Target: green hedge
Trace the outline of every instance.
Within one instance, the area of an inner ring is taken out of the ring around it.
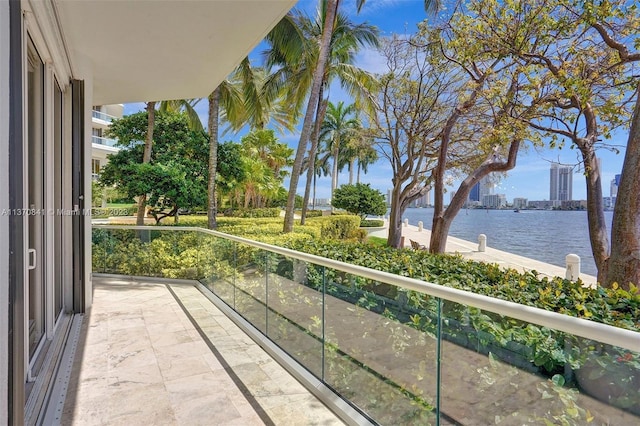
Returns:
[[[384,222],[383,220],[369,219],[365,219],[367,220],[362,220],[360,224],[360,227],[380,227],[384,226]]]
[[[407,249],[397,249],[358,243],[334,241],[316,241],[297,242],[288,248],[345,262],[422,280],[518,303],[640,332],[640,293],[636,287],[631,292],[622,289],[592,288],[584,287],[581,281],[574,282],[558,277],[551,279],[539,276],[536,271],[521,273],[513,269],[505,270],[498,265],[467,260],[459,256],[442,254],[438,255],[426,252]]]
[[[360,225],[360,217],[353,215],[335,215],[331,216],[327,216],[311,218],[305,222],[309,225],[319,227],[321,231],[321,237],[324,239],[340,240],[351,239],[356,239],[361,240],[363,236],[359,229]]]
[[[306,214],[306,218],[320,217],[323,216],[323,211],[321,210],[307,210]],[[300,216],[302,213],[302,211],[301,210],[297,210],[296,209],[295,214]]]
[[[251,218],[275,218],[280,216],[281,210],[280,208],[243,208],[239,209],[228,209],[223,212],[224,216],[228,217]]]

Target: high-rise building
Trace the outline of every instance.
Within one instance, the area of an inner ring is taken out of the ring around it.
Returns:
[[[472,188],[469,195],[469,201],[474,201],[479,202],[480,200],[480,182],[477,182]]]
[[[525,209],[527,206],[527,202],[528,202],[527,198],[526,198],[517,197],[513,199],[513,207],[519,209]]]
[[[617,174],[611,181],[610,186],[610,198],[617,197],[621,174]]]
[[[488,194],[483,196],[482,202],[482,206],[488,208],[492,208],[496,209],[506,207],[506,198],[505,194]]]
[[[573,166],[562,166],[561,164],[552,162],[550,170],[550,201],[568,201],[572,200],[572,193],[573,181],[572,183],[573,170]]]
[[[489,195],[493,194],[494,183],[489,174],[478,181],[472,188],[469,195],[468,201],[471,205],[474,201],[480,203],[485,195]]]

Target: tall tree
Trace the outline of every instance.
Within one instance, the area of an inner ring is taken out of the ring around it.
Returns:
[[[389,231],[387,243],[392,247],[400,247],[402,234],[401,222],[403,213],[412,201],[425,194],[431,182],[431,174],[437,152],[436,138],[438,127],[442,120],[442,109],[448,103],[444,94],[447,88],[446,72],[431,65],[429,56],[418,54],[419,49],[415,44],[396,36],[384,42],[381,51],[390,69],[380,77],[380,87],[376,109],[376,114],[369,118],[371,135],[375,140],[381,156],[389,162],[393,172],[390,204]]]
[[[215,229],[217,209],[216,179],[218,160],[219,127],[222,117],[230,129],[237,130],[248,124],[253,129],[263,129],[270,121],[274,120],[277,128],[291,130],[291,124],[296,114],[295,110],[287,105],[285,101],[281,99],[282,88],[269,79],[265,69],[252,67],[249,58],[244,58],[234,72],[215,89],[209,96],[208,127],[210,142],[208,200],[208,229]]]
[[[171,112],[158,112],[154,122],[154,144],[153,151],[149,157],[142,161],[146,146],[139,144],[139,135],[146,133],[148,124],[148,113],[141,112],[114,121],[108,131],[111,136],[117,137],[122,148],[116,153],[110,156],[110,161],[104,168],[100,177],[102,184],[115,186],[130,197],[145,195],[145,206],[158,222],[165,217],[172,216],[177,219],[178,208],[192,208],[202,206],[206,200],[206,154],[208,150],[206,134],[202,131],[190,130],[186,114]]]
[[[584,172],[587,194],[587,213],[591,248],[598,271],[598,282],[605,282],[609,244],[603,207],[601,173],[597,153],[598,148],[606,147],[602,140],[609,138],[613,129],[627,125],[630,115],[627,94],[634,90],[639,71],[634,63],[640,61],[640,53],[633,53],[640,24],[636,3],[622,0],[584,1],[559,0],[554,2],[541,0],[504,3],[497,0],[477,0],[470,3],[470,9],[476,17],[474,24],[490,28],[490,32],[478,33],[474,38],[477,42],[496,52],[504,52],[527,68],[525,72],[545,95],[543,109],[538,115],[526,120],[529,125],[550,141],[551,147],[561,146],[566,140],[579,151]],[[525,35],[518,38],[503,36],[514,33]]]
[[[319,142],[320,126],[324,120],[328,99],[323,99],[324,90],[329,86],[334,79],[338,80],[342,86],[358,104],[366,107],[370,105],[369,96],[375,84],[373,76],[354,65],[355,54],[364,46],[378,46],[378,32],[376,28],[371,26],[366,23],[354,24],[342,13],[337,13],[330,48],[330,55],[321,86],[319,100],[311,142],[307,157],[314,161]],[[317,60],[317,49],[314,44],[309,44],[308,40],[320,39],[325,17],[325,13],[320,13],[315,21],[304,15],[296,15],[296,21],[300,27],[301,33],[305,35],[304,40],[308,48],[306,54],[302,56],[299,64],[280,64],[285,74],[292,76],[286,80],[299,83],[299,87],[289,93],[294,93],[301,99],[300,95],[308,93],[308,84]],[[301,224],[305,221],[312,179],[316,180],[311,171],[316,168],[312,165],[307,170],[304,199],[301,217]],[[297,102],[293,98],[292,103]]]
[[[146,103],[147,119],[147,126],[145,138],[145,142],[142,160],[143,164],[149,163],[151,159],[153,145],[155,118],[155,107],[156,101],[150,101]],[[144,225],[144,220],[146,209],[147,193],[138,195],[138,204],[136,224],[138,226]]]
[[[626,149],[621,179],[615,206],[612,227],[612,246],[611,255],[608,261],[606,280],[603,284],[610,287],[615,283],[629,291],[631,282],[636,286],[640,286],[640,85],[638,88],[636,102]]]
[[[344,102],[341,101],[336,105],[330,102],[328,104],[326,116],[321,128],[321,138],[326,140],[330,148],[332,160],[332,174],[331,197],[333,198],[334,193],[338,185],[338,178],[340,162],[340,154],[345,152],[342,142],[346,142],[356,135],[353,133],[360,128],[360,123],[355,116],[355,105],[351,104],[345,107]]]
[[[313,81],[304,119],[303,124],[290,179],[290,184],[285,214],[284,225],[283,232],[291,232],[293,228],[295,201],[295,197],[304,156],[311,133],[314,115],[319,98],[322,81],[330,51],[330,44],[333,30],[334,22],[338,6],[338,0],[327,0],[326,5],[326,16],[323,28],[317,64],[313,74]]]
[[[311,133],[314,114],[319,104],[319,96],[330,52],[330,45],[335,25],[335,18],[337,14],[339,5],[339,0],[325,0],[321,3],[325,13],[325,17],[322,29],[318,59],[315,65],[311,87],[301,133],[292,170],[284,223],[284,232],[291,232],[293,228],[295,197],[303,159]],[[436,11],[440,4],[439,0],[424,0],[426,10]],[[365,0],[357,0],[358,11],[364,5]],[[316,158],[312,154],[309,158]]]

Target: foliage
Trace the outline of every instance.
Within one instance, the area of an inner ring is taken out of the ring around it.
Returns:
[[[636,287],[631,290],[583,287],[582,281],[572,282],[558,277],[551,279],[539,276],[535,271],[520,273],[512,269],[503,270],[499,265],[470,261],[457,256],[386,247],[378,247],[364,244],[335,241],[317,240],[289,248],[333,259],[472,292],[478,294],[483,294],[521,304],[595,321],[630,330],[640,330],[640,293]]]
[[[103,189],[96,181],[92,181],[92,195],[91,206],[94,207],[98,207],[101,205],[103,197]]]
[[[248,208],[244,209],[228,209],[224,211],[224,215],[228,217],[255,218],[275,217],[279,217],[281,210],[278,208]]]
[[[169,112],[156,114],[152,155],[150,163],[142,163],[144,146],[142,142],[147,126],[147,112],[141,112],[114,121],[108,131],[109,136],[117,138],[123,149],[109,156],[109,161],[102,170],[100,177],[100,185],[113,186],[130,198],[137,196],[146,195],[146,203],[157,222],[168,216],[176,216],[178,210],[198,207],[206,204],[207,161],[208,143],[206,135],[202,132],[190,130],[187,117],[181,113]]]
[[[363,221],[367,215],[379,216],[386,213],[387,208],[384,196],[380,191],[371,188],[369,184],[364,184],[358,183],[354,185],[346,184],[336,189],[332,201],[332,206],[337,208],[346,210],[350,213],[360,216]]]
[[[522,122],[537,132],[536,139],[546,141],[550,148],[561,149],[567,145],[578,152],[578,160],[585,177],[591,248],[598,271],[598,281],[606,285],[607,260],[610,250],[604,214],[600,165],[597,159],[597,150],[602,148],[617,152],[619,148],[606,142],[612,135],[613,129],[628,127],[632,103],[628,99],[637,89],[640,76],[640,57],[638,32],[640,21],[637,2],[621,0],[585,1],[560,0],[556,1],[535,0],[502,2],[497,0],[473,0],[466,3],[467,8],[453,24],[462,36],[460,45],[482,47],[482,52],[500,56],[505,62],[513,63],[526,78],[521,82],[522,95],[516,97],[518,105],[534,108],[536,113],[528,117],[522,117]]]
[[[380,227],[384,226],[384,221],[382,220],[362,220],[360,224],[360,227]]]
[[[285,144],[278,141],[273,130],[254,130],[242,138],[241,147],[243,165],[245,172],[245,178],[235,190],[237,202],[242,200],[245,208],[252,207],[264,207],[270,204],[270,200],[282,198],[285,192],[282,184],[288,173],[283,168],[291,165],[293,150]]]
[[[342,240],[354,238],[361,239],[363,234],[359,233],[360,219],[358,216],[348,215],[335,215],[331,216],[326,216],[311,218],[307,221],[307,225],[319,227],[321,231],[321,239]]]
[[[246,172],[242,158],[242,153],[241,145],[228,141],[218,145],[217,156],[218,161],[216,179],[217,191],[221,194],[228,194],[236,187],[246,179]]]
[[[321,210],[307,210],[306,215],[307,218],[318,217],[324,216],[323,215],[323,211]],[[302,213],[301,210],[297,210],[296,209],[295,214],[299,215]]]

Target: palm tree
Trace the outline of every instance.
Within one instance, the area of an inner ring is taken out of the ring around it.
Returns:
[[[208,193],[208,229],[216,229],[217,201],[215,183],[217,171],[217,153],[220,119],[223,118],[230,130],[238,130],[247,124],[253,129],[263,129],[272,119],[276,124],[275,128],[292,130],[292,125],[295,113],[281,98],[282,88],[274,84],[267,74],[265,69],[252,67],[248,57],[245,57],[231,75],[216,88],[209,97],[208,125],[210,144]]]
[[[240,110],[242,106],[242,99],[236,88],[226,79],[208,96],[208,131],[210,146],[209,156],[208,197],[208,229],[217,229],[216,215],[217,213],[217,203],[216,186],[215,182],[217,174],[219,125],[220,107],[223,106],[228,120],[232,123],[237,123],[239,120]]]
[[[353,136],[355,131],[360,128],[360,123],[358,119],[353,116],[355,109],[355,105],[351,104],[346,107],[342,101],[335,105],[329,101],[327,111],[321,130],[321,138],[328,142],[330,149],[333,162],[332,171],[332,176],[331,197],[333,198],[334,192],[338,184],[338,175],[340,167],[340,163],[341,143],[347,141]],[[344,147],[342,151],[344,154]]]
[[[339,3],[338,0],[326,0],[325,7],[325,22],[324,22],[316,66],[313,73],[312,84],[305,114],[301,133],[291,174],[290,185],[286,208],[283,232],[292,232],[293,226],[296,191],[302,166],[302,162],[311,133],[314,114],[320,98],[320,91],[324,75],[330,52],[330,44],[333,31],[334,21]]]
[[[161,101],[159,105],[158,112],[164,112],[171,111],[175,112],[184,111],[186,114],[190,128],[195,131],[204,131],[204,128],[200,119],[200,118],[195,110],[195,106],[199,103],[201,99],[197,98],[195,99],[183,99],[175,100]]]
[[[368,166],[374,164],[378,161],[378,153],[372,145],[365,145],[359,150],[357,160],[358,164],[357,169],[357,178],[356,182],[360,184],[360,173],[361,169],[365,175],[368,171]]]
[[[312,179],[308,179],[307,186],[312,186],[312,209],[315,210],[316,204],[316,198],[317,178],[331,175],[329,160],[331,158],[329,150],[316,150],[314,161],[309,161],[308,157],[304,159],[303,164],[302,172],[310,170],[310,167],[313,167],[312,174]],[[309,197],[304,199],[304,204],[309,205]],[[302,219],[304,219],[304,215],[301,217],[301,224],[303,224]]]
[[[289,87],[288,103],[300,109],[312,83],[319,57],[319,47],[327,17],[327,7],[320,7],[317,18],[313,19],[301,13],[293,13],[280,23],[268,38],[272,48],[266,52],[266,65],[279,67],[272,77]],[[323,91],[334,78],[338,78],[345,89],[357,100],[366,100],[368,93],[372,92],[375,81],[372,75],[353,65],[355,55],[362,46],[378,46],[378,32],[376,28],[365,23],[357,25],[352,22],[343,14],[338,13],[335,17],[332,32],[328,62],[323,73],[319,91],[317,108],[315,112],[315,125],[311,137],[311,147],[306,157],[314,160],[318,142],[319,126],[324,118],[324,109],[322,104],[327,102],[323,97]],[[307,168],[307,176],[302,218],[304,222],[314,167]],[[290,47],[294,40],[297,44],[296,49],[301,53],[293,58],[289,57],[285,49]],[[280,27],[284,27],[290,34],[286,37],[281,35]],[[288,44],[283,47],[277,43],[284,39]]]
[[[360,174],[361,168],[366,173],[369,165],[375,163],[378,158],[377,152],[373,147],[373,140],[367,136],[366,130],[359,127],[349,134],[344,144],[341,145],[339,156],[340,158],[338,166],[340,173],[345,166],[349,169],[349,184],[354,184],[354,173],[357,169],[357,175],[356,182],[360,184]]]
[[[335,18],[338,12],[339,0],[321,0],[321,8],[324,12],[324,18],[319,46],[318,57],[311,80],[311,87],[299,142],[291,174],[290,186],[285,214],[285,218],[283,232],[289,232],[293,231],[293,225],[295,201],[295,196],[305,151],[312,132],[313,117],[320,104],[320,92],[325,75],[330,53],[330,46],[335,26]],[[286,40],[287,46],[292,49],[282,56],[290,59],[295,56],[292,52],[297,50],[293,38],[289,39],[278,28],[273,39]],[[441,0],[424,0],[425,10],[435,13],[441,5]],[[358,11],[364,4],[366,0],[357,0]],[[291,28],[289,16],[285,20],[287,28]],[[304,42],[297,46],[305,46]],[[310,155],[310,158],[315,158],[315,155]]]

